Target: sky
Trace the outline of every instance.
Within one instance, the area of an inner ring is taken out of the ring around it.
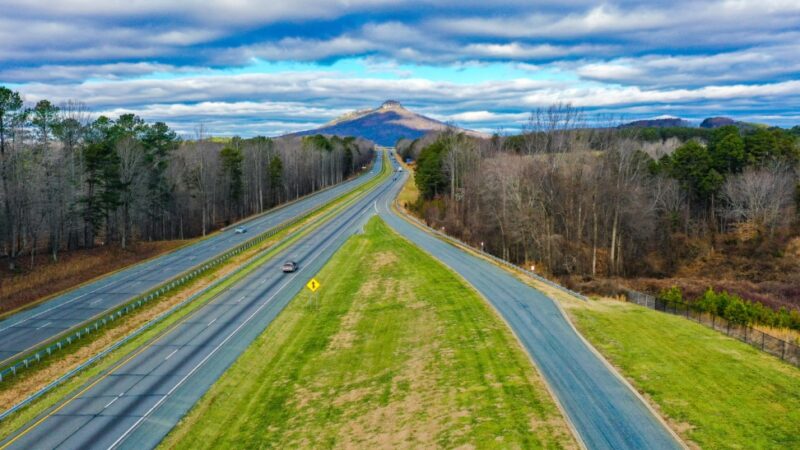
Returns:
[[[44,97],[57,104],[69,100],[84,102],[93,114],[114,116],[131,112],[151,121],[164,121],[184,135],[191,136],[200,124],[212,135],[270,136],[313,128],[351,110],[375,107],[388,99],[398,100],[407,108],[456,125],[487,132],[513,133],[525,126],[531,111],[556,103],[569,103],[584,110],[587,117],[621,121],[674,115],[698,122],[706,117],[722,115],[748,121],[784,126],[800,125],[800,0],[640,1],[425,0],[421,1],[383,0],[169,0],[0,0],[0,84],[21,92],[30,105]]]

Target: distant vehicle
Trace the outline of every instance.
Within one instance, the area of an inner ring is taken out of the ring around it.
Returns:
[[[238,234],[243,234],[247,232],[247,228],[242,226],[240,226],[235,228],[235,233]]]
[[[402,167],[398,167],[397,170],[397,172],[401,172],[403,171]]]
[[[298,266],[296,262],[292,261],[286,261],[282,266],[282,271],[285,273],[289,273],[294,272],[297,270]]]

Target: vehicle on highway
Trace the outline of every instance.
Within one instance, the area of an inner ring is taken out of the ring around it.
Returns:
[[[247,228],[242,226],[240,226],[235,228],[235,233],[238,234],[243,234],[247,232]]]
[[[282,266],[282,271],[285,273],[289,273],[297,271],[298,265],[296,262],[292,261],[286,261]]]
[[[397,172],[401,172],[403,171],[402,167],[398,167],[397,170]]]

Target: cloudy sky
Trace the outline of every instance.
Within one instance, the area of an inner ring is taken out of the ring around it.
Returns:
[[[30,104],[45,97],[57,103],[70,99],[85,102],[94,113],[113,115],[132,111],[149,120],[162,120],[188,134],[201,122],[213,135],[272,135],[314,127],[350,110],[374,106],[392,98],[419,112],[473,129],[512,132],[520,127],[532,109],[557,102],[568,102],[585,109],[590,116],[616,116],[626,120],[672,115],[698,120],[715,114],[784,126],[800,124],[800,0],[634,1],[431,0],[415,1],[383,0],[103,0],[0,0],[0,84],[21,91]]]

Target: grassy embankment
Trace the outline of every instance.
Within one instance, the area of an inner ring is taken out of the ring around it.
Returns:
[[[525,281],[559,301],[583,335],[667,418],[673,428],[685,439],[704,448],[800,448],[800,370],[734,339],[685,319],[614,300],[596,300],[587,304],[551,287],[524,277]],[[414,184],[412,178],[406,186]]]
[[[567,427],[533,366],[508,329],[480,297],[450,271],[394,233],[376,218],[367,225],[365,234],[352,237],[316,277],[322,282],[318,308],[308,306],[309,293],[301,292],[225,374],[163,443],[164,448],[260,447],[454,447],[463,445],[510,448],[575,447]]]
[[[754,348],[694,322],[634,305],[612,300],[600,300],[585,304],[570,303],[568,310],[578,328],[662,413],[680,435],[704,448],[773,448],[777,449],[800,448],[800,370]]]
[[[298,224],[277,234],[259,245],[235,257],[203,277],[197,279],[159,301],[151,304],[136,313],[123,318],[105,332],[94,335],[82,345],[44,361],[15,379],[6,381],[0,387],[0,409],[5,409],[40,389],[57,377],[75,367],[87,359],[196,292],[245,263],[246,267],[238,274],[184,307],[144,333],[113,352],[103,359],[39,399],[20,412],[0,423],[0,440],[92,378],[122,360],[128,354],[166,331],[258,266],[271,258],[275,254],[319,225],[359,196],[378,184],[387,175],[385,167],[380,176],[320,209],[310,214]],[[270,249],[256,259],[248,261],[266,248]]]

